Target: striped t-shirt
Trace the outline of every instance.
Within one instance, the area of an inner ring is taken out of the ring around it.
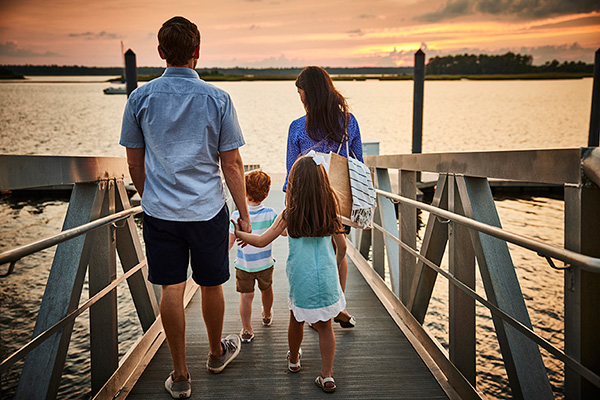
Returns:
[[[259,248],[249,245],[243,248],[238,246],[236,257],[234,264],[236,268],[249,272],[256,272],[264,270],[274,265],[274,261],[272,255],[272,245],[268,243],[267,247]],[[259,235],[265,232],[273,223],[277,217],[277,213],[271,208],[266,207],[261,204],[257,206],[248,206],[252,230],[252,233]],[[239,211],[233,211],[231,218],[236,221],[239,217]],[[234,234],[234,227],[230,222],[230,233]]]

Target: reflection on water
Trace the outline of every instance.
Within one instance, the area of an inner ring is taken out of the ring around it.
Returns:
[[[509,243],[508,245],[534,330],[539,335],[563,351],[563,272],[551,268],[545,259],[539,256],[534,252]],[[559,247],[563,246],[564,201],[557,199],[533,197],[520,199],[505,199],[495,202],[503,228],[511,232],[532,238]],[[490,313],[486,307],[476,303],[477,371],[477,385],[491,398],[511,398],[505,369]],[[447,350],[448,347],[448,282],[444,277],[438,277],[425,321],[425,325]],[[563,398],[563,365],[544,350],[541,352],[556,398]],[[479,270],[476,267],[476,292],[486,298]],[[441,268],[448,270],[447,252],[442,261]],[[427,224],[428,213],[422,213],[423,224]],[[425,228],[420,230],[423,237]]]
[[[561,81],[425,82],[425,95],[423,152],[435,152],[578,147],[586,144],[592,79]],[[125,105],[126,96],[105,96],[101,90],[108,86],[104,81],[79,83],[50,83],[42,78],[43,82],[0,82],[0,153],[122,156],[126,153],[118,144],[122,113]],[[259,163],[266,172],[275,175],[285,173],[285,152],[287,132],[290,122],[304,114],[294,84],[290,82],[224,82],[215,84],[229,92],[235,104],[247,144],[241,150],[245,163]],[[412,132],[412,82],[367,82],[336,82],[337,87],[348,97],[352,111],[358,119],[363,138],[379,140],[381,154],[410,153]],[[29,340],[55,250],[51,248],[19,261],[14,274],[0,281],[0,351],[3,359]],[[562,273],[551,269],[544,260],[532,252],[509,245],[535,331],[552,343],[561,347],[563,310]],[[49,199],[37,201],[14,199],[0,201],[0,252],[55,234],[61,229],[66,209],[65,202]],[[562,246],[563,202],[554,198],[503,199],[496,203],[503,226],[510,231]],[[488,310],[477,306],[478,382],[482,391],[492,398],[505,398],[509,395],[504,368]],[[84,315],[76,321],[59,398],[82,398],[89,394],[89,360],[88,317]],[[447,346],[447,281],[438,279],[425,322],[437,339]],[[126,349],[141,333],[134,308],[128,300],[129,290],[121,285],[118,289],[120,349]],[[561,397],[562,364],[542,352],[556,396]],[[20,368],[18,363],[0,382],[1,397],[11,397],[17,383]],[[86,282],[81,301],[88,297]],[[483,295],[480,277],[476,289]]]
[[[56,248],[52,247],[19,260],[12,274],[0,280],[0,325],[2,334],[0,338],[0,357],[4,359],[32,339],[31,337]],[[53,235],[61,230],[68,204],[66,201],[50,199],[24,200],[10,198],[0,200],[0,252]],[[89,326],[89,311],[86,311],[75,320],[72,337],[58,395],[62,399],[78,399],[89,395],[90,385]],[[132,344],[142,333],[135,309],[127,286],[123,284],[117,288],[117,294],[119,333],[119,357],[122,357]],[[1,398],[11,398],[14,394],[24,361],[19,361],[1,378],[0,387]],[[86,276],[79,305],[89,299],[88,281]],[[118,277],[123,273],[118,263]],[[1,273],[6,271],[7,266],[3,265]]]

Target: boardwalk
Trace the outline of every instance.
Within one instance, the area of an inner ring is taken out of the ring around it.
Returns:
[[[336,323],[334,327],[337,343],[334,373],[338,388],[334,395],[323,393],[313,382],[321,367],[317,333],[306,325],[304,330],[302,369],[298,374],[287,373],[287,328],[289,317],[287,306],[287,280],[285,274],[285,262],[287,255],[287,238],[280,238],[275,241],[274,252],[276,263],[274,278],[274,321],[271,327],[264,328],[260,322],[261,299],[257,290],[253,305],[253,323],[255,338],[252,343],[243,344],[240,355],[220,374],[214,375],[206,371],[207,337],[202,317],[199,290],[187,308],[187,359],[192,378],[193,398],[217,398],[221,399],[240,398],[317,398],[334,396],[338,398],[385,399],[431,399],[448,398],[406,338],[388,314],[356,268],[350,263],[346,290],[349,310],[357,318],[357,327],[353,329],[342,329]],[[129,395],[129,399],[166,399],[171,398],[164,388],[164,382],[172,366],[167,346],[165,341]],[[238,310],[239,295],[235,290],[235,279],[231,278],[224,286],[226,301],[226,313],[223,334],[239,333],[241,326]],[[266,204],[280,211],[283,207],[283,198],[279,184],[274,184]]]

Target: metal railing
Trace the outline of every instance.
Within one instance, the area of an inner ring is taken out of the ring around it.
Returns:
[[[131,207],[123,180],[128,174],[125,159],[105,157],[68,157],[0,155],[0,190],[10,190],[74,185],[63,230],[58,234],[0,253],[0,266],[9,264],[8,271],[0,276],[4,278],[14,271],[16,263],[25,257],[54,246],[58,246],[32,339],[0,362],[0,374],[4,374],[17,362],[27,357],[15,398],[56,398],[73,323],[78,316],[90,308],[90,339],[92,343],[92,397],[97,398],[111,398],[132,379],[132,373],[141,361],[151,358],[164,339],[156,298],[152,285],[147,280],[147,264],[142,252],[133,217],[142,212],[141,206]],[[110,299],[114,295],[116,287],[124,281],[128,282],[144,334],[119,362],[116,332],[116,298]],[[77,307],[86,268],[89,264],[90,298]],[[184,298],[185,306],[189,303],[198,286],[189,279]],[[93,306],[111,299],[107,313],[93,314]],[[119,254],[124,273],[117,279],[115,253]],[[64,271],[71,276],[71,285],[67,289],[61,283],[65,278]],[[244,165],[246,171],[260,168],[260,165]],[[95,261],[92,253],[98,253],[101,259]],[[53,272],[60,269],[59,276],[53,278]],[[50,371],[40,365],[53,365]],[[59,312],[52,312],[47,308],[58,308]],[[108,325],[108,330],[97,327]],[[43,348],[50,342],[51,349]],[[80,244],[72,244],[81,238]]]
[[[365,231],[354,240],[355,247],[348,252],[393,316],[398,316],[407,329],[407,336],[417,336],[416,348],[422,348],[423,358],[430,356],[462,398],[476,398],[481,395],[476,386],[475,302],[482,304],[491,312],[513,396],[517,398],[552,398],[553,394],[539,349],[543,348],[565,365],[565,392],[568,398],[585,398],[600,392],[600,376],[592,354],[600,354],[600,348],[592,330],[600,321],[598,311],[580,300],[600,291],[600,257],[597,239],[600,232],[600,221],[596,210],[600,208],[600,190],[595,183],[599,174],[598,149],[560,149],[513,152],[503,152],[368,156],[365,163],[373,170],[379,207],[373,231]],[[565,249],[502,229],[487,178],[565,185]],[[534,332],[506,242],[534,251],[546,259],[552,268],[565,270],[565,348],[564,352]],[[437,275],[445,277],[450,282],[449,351],[445,351],[423,326]],[[416,176],[420,172],[434,172],[439,176],[431,205],[416,200],[417,186]],[[421,247],[417,250],[416,209],[430,212]],[[481,272],[486,298],[475,292],[475,260]],[[389,169],[398,171],[398,193],[392,193]],[[447,248],[449,253],[449,270],[439,267]],[[384,257],[389,269],[389,281],[385,282]],[[553,259],[565,262],[565,267],[555,265]]]
[[[90,314],[91,370],[92,395],[97,395],[114,377],[119,366],[118,351],[116,287],[126,280],[144,333],[153,331],[155,336],[160,336],[157,299],[153,287],[147,280],[147,268],[133,216],[141,212],[141,207],[131,207],[123,179],[128,173],[125,159],[105,157],[68,157],[0,155],[0,190],[72,186],[72,193],[62,231],[50,237],[0,253],[0,265],[11,264],[6,275],[12,272],[20,259],[53,246],[57,247],[31,340],[0,362],[0,373],[4,374],[18,361],[26,357],[15,398],[56,398],[75,319],[88,309]],[[78,305],[87,272],[89,285],[89,299]],[[116,254],[120,257],[123,274],[116,278]],[[127,364],[130,351],[120,362]]]

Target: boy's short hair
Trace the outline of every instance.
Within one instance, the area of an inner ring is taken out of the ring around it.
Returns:
[[[195,24],[183,17],[177,16],[170,19],[164,23],[158,33],[158,37],[159,45],[166,59],[167,63],[174,66],[184,66],[193,58],[196,47],[200,45],[200,32]]]
[[[260,170],[255,170],[250,172],[245,175],[246,193],[250,201],[257,202],[262,202],[268,195],[270,188],[271,183],[271,179],[268,174]]]

